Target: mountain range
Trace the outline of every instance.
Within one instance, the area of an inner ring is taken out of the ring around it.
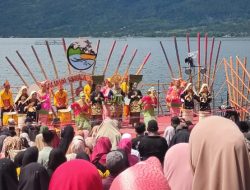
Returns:
[[[0,20],[0,37],[50,37],[97,36],[103,37],[120,36],[170,36],[175,35],[180,36],[185,35],[186,32],[190,32],[191,36],[196,34],[198,30],[202,33],[208,32],[209,35],[222,36],[250,36],[250,0],[148,0],[18,0],[2,0],[0,4],[1,19]]]

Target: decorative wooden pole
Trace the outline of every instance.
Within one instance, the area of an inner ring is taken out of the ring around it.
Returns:
[[[242,77],[241,77],[243,81],[245,81],[246,75],[245,71],[243,69],[242,71]],[[244,102],[243,98],[241,95],[240,99],[240,103],[239,104],[242,108],[244,104]],[[245,93],[245,86],[243,85],[242,84],[240,92],[241,91],[244,95]],[[244,66],[246,69],[247,60],[248,59],[244,58]],[[236,58],[238,65],[239,67],[239,60]],[[244,112],[240,113],[243,114],[243,113]],[[247,97],[248,99],[248,96]]]
[[[136,55],[138,50],[136,49],[135,49],[131,58],[125,72],[122,80],[122,82],[127,75],[128,75],[129,71],[129,70]]]
[[[179,77],[182,78],[182,73],[180,61],[179,55],[177,42],[176,37],[177,36],[174,36],[174,40],[176,53],[178,65],[179,73]]]
[[[19,77],[23,82],[27,87],[28,85],[28,84],[23,78],[12,62],[10,60],[8,57],[5,57],[8,62],[18,75]]]
[[[58,73],[55,62],[53,58],[52,54],[48,41],[47,40],[45,41],[47,48],[48,52],[53,66],[56,78],[57,80],[59,77]]]
[[[17,54],[26,68],[35,82],[37,85],[38,83],[38,82],[34,75],[25,61],[21,55],[17,50],[16,52]]]
[[[190,34],[188,33],[187,32],[186,37],[187,43],[188,53],[190,53]]]
[[[229,67],[231,72],[230,76],[231,74],[231,80],[229,81],[232,81],[232,85],[235,86],[235,82],[233,81],[235,81],[235,77],[233,71],[233,59],[231,55],[230,60],[230,66]],[[234,87],[232,92],[233,94],[233,98],[234,102],[236,102],[237,104],[236,97],[236,90],[235,92]]]
[[[160,42],[160,43],[162,50],[164,54],[164,56],[166,60],[168,67],[170,71],[171,77],[174,78],[174,74],[170,63],[167,56],[166,52],[161,41]]]
[[[235,68],[236,74],[235,75],[237,76],[236,81],[236,88],[239,89],[239,64],[237,58],[236,61],[236,70]],[[239,93],[237,93],[236,97],[236,101],[239,105]]]
[[[93,66],[92,75],[94,75],[96,66],[96,61],[95,59]],[[97,46],[96,50],[97,48],[97,53],[96,51],[98,57],[99,48],[100,44],[100,40],[98,40]]]
[[[150,56],[151,56],[151,52],[149,52],[140,66],[136,73],[136,75],[140,75],[141,72],[144,66],[147,62]]]
[[[75,100],[74,91],[74,87],[72,82],[70,82],[70,87],[72,99],[73,103]],[[66,43],[64,38],[62,38],[63,46],[65,53],[66,58],[67,56],[67,48]],[[69,62],[68,64],[68,60],[67,62],[68,74],[71,75],[72,73],[71,72],[71,68]]]
[[[231,88],[228,82],[229,80],[228,74],[227,63],[226,65],[227,61],[225,58],[223,59],[225,72],[226,78],[228,89],[228,91],[229,99],[232,100],[232,97]],[[232,102],[229,103],[232,105]]]
[[[211,73],[212,61],[213,55],[214,43],[215,39],[213,36],[212,41],[212,43],[211,48],[209,61],[208,72],[208,85],[209,87],[211,77]]]
[[[108,58],[104,67],[103,74],[104,76],[106,74],[107,68],[109,64],[113,51],[116,44],[116,40],[115,40],[112,45],[111,48],[110,52],[109,53]]]
[[[207,56],[208,42],[208,35],[206,32],[205,37],[205,44],[204,42],[205,46],[204,50],[205,48],[205,55],[204,59],[205,69],[207,69]],[[209,80],[209,77],[205,77],[205,80],[202,82],[207,82],[205,81]]]
[[[201,65],[200,58],[200,52],[201,54],[200,47],[200,33],[197,33],[197,37],[198,47],[198,53],[197,57],[198,67],[198,82],[197,80],[198,84],[198,89],[200,89],[200,84],[201,80],[200,77],[201,79],[200,73],[201,75],[200,70]]]
[[[120,58],[119,62],[115,71],[115,74],[117,74],[121,65],[122,62],[126,53],[128,46],[128,44],[126,44],[122,52],[122,54]]]

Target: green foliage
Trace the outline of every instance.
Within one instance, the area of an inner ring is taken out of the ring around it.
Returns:
[[[236,36],[249,36],[250,30],[250,4],[249,0],[152,0],[58,0],[28,0],[24,1],[8,0],[0,1],[0,10],[1,14],[0,25],[0,36],[5,37],[11,36],[20,37],[58,37],[63,36],[67,37],[74,36],[164,36],[170,36],[174,34],[180,36],[184,35],[188,30],[192,35],[199,31],[221,36],[227,35]]]

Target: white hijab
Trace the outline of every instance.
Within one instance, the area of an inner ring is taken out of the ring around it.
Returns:
[[[25,88],[27,91],[27,86],[22,86],[19,91],[14,101],[14,103],[18,103],[17,102],[22,95],[22,92]]]

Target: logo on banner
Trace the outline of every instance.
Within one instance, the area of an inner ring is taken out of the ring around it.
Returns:
[[[67,58],[70,65],[74,68],[78,70],[86,70],[92,67],[96,60],[97,54],[97,50],[92,47],[92,43],[88,40],[80,38],[71,43],[69,47],[68,46],[67,54]]]

